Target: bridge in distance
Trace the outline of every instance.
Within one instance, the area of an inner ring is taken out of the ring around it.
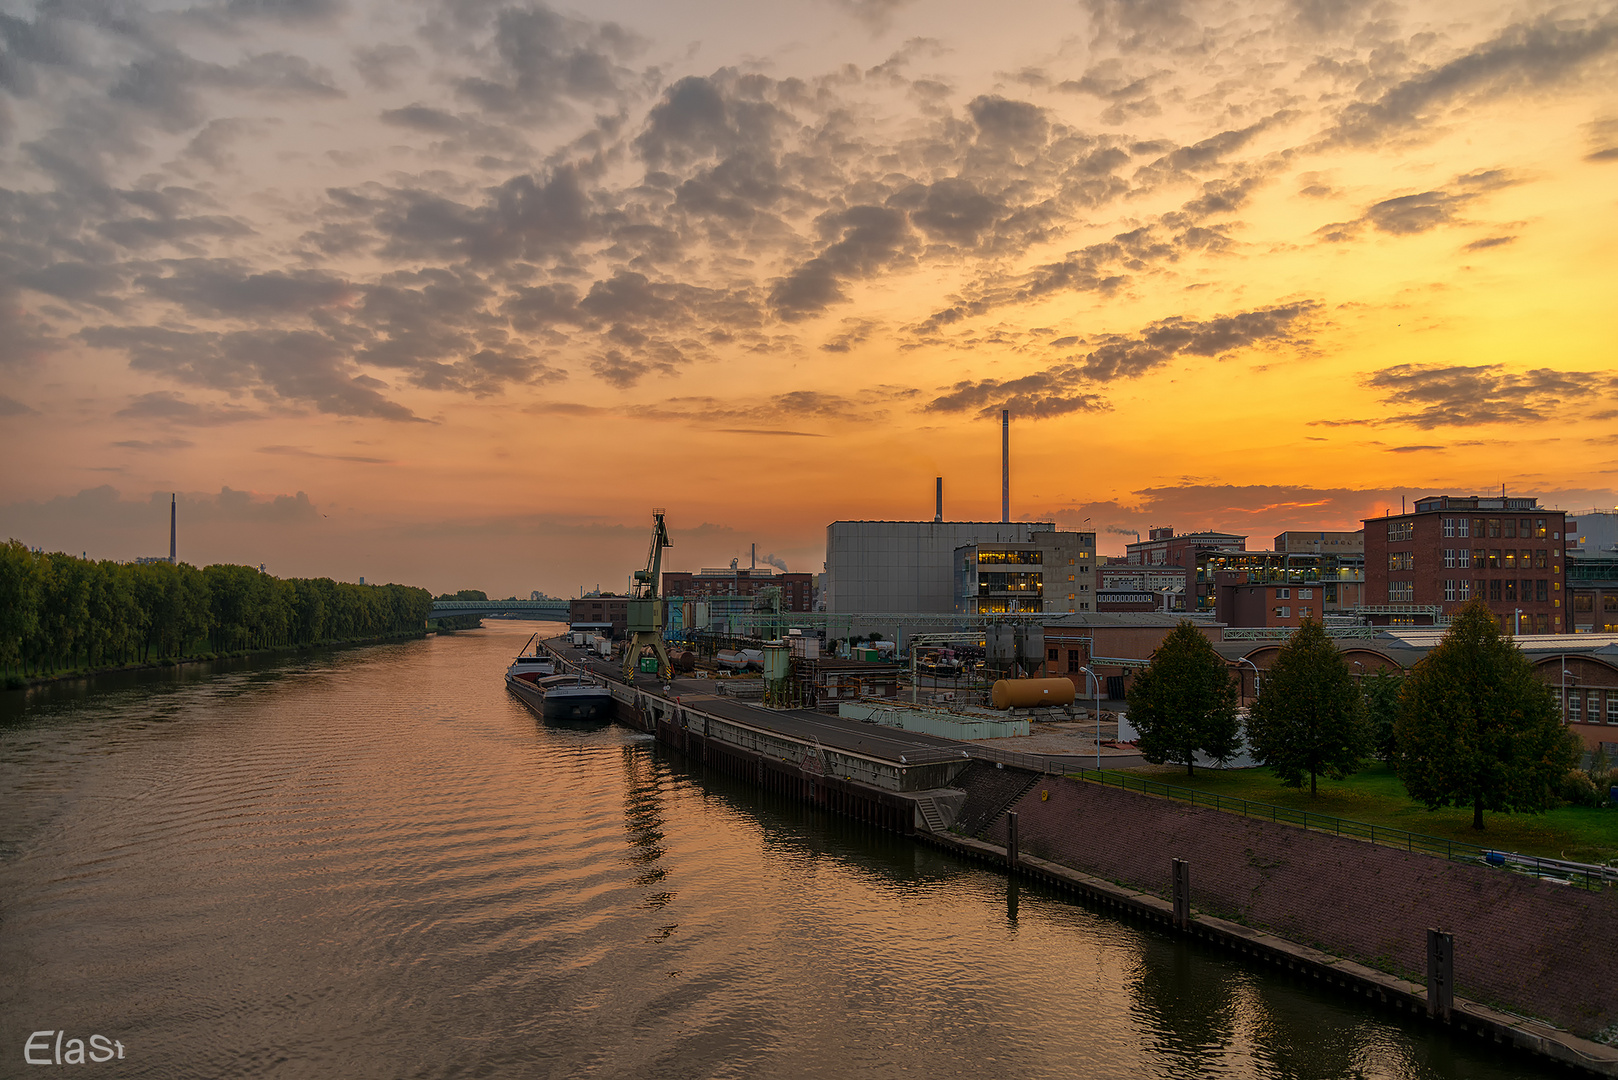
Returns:
[[[455,600],[434,600],[430,614],[435,617],[444,617],[460,615],[499,616],[518,616],[541,620],[567,622],[569,618],[569,603],[565,600]]]

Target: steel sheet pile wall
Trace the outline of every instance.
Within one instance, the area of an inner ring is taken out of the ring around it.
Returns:
[[[1173,858],[1190,862],[1193,907],[1420,983],[1425,976],[1427,928],[1437,927],[1455,934],[1455,990],[1466,997],[1542,1017],[1578,1035],[1591,1036],[1618,1023],[1613,957],[1618,957],[1618,890],[1586,892],[1495,869],[1411,853],[1074,780],[1046,777],[1007,809],[1018,813],[1020,851],[1102,878],[1168,896]],[[1004,812],[985,831],[983,839],[1004,846],[1009,836]]]

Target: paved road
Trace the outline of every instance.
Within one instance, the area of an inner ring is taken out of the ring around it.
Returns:
[[[682,704],[729,719],[749,723],[798,738],[818,740],[825,747],[858,753],[891,763],[930,761],[962,753],[1001,749],[859,721],[811,711],[770,709],[753,702],[714,693],[720,684],[709,678],[675,678],[668,694],[679,698]],[[617,682],[623,681],[620,663],[588,659],[585,653],[554,639],[550,644],[566,659],[585,662],[596,675]],[[1094,767],[1094,756],[1027,754],[1078,767]],[[1131,768],[1145,763],[1136,755],[1103,757],[1103,766],[1110,768]],[[637,674],[635,686],[663,697],[663,683],[651,675]]]

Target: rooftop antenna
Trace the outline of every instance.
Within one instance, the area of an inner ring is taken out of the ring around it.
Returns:
[[[1002,412],[1002,523],[1009,523],[1009,408],[1004,408]]]

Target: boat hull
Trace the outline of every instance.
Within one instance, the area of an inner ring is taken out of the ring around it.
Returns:
[[[606,687],[554,687],[548,690],[509,675],[507,681],[508,689],[531,710],[547,721],[607,723],[616,718],[616,702]]]

